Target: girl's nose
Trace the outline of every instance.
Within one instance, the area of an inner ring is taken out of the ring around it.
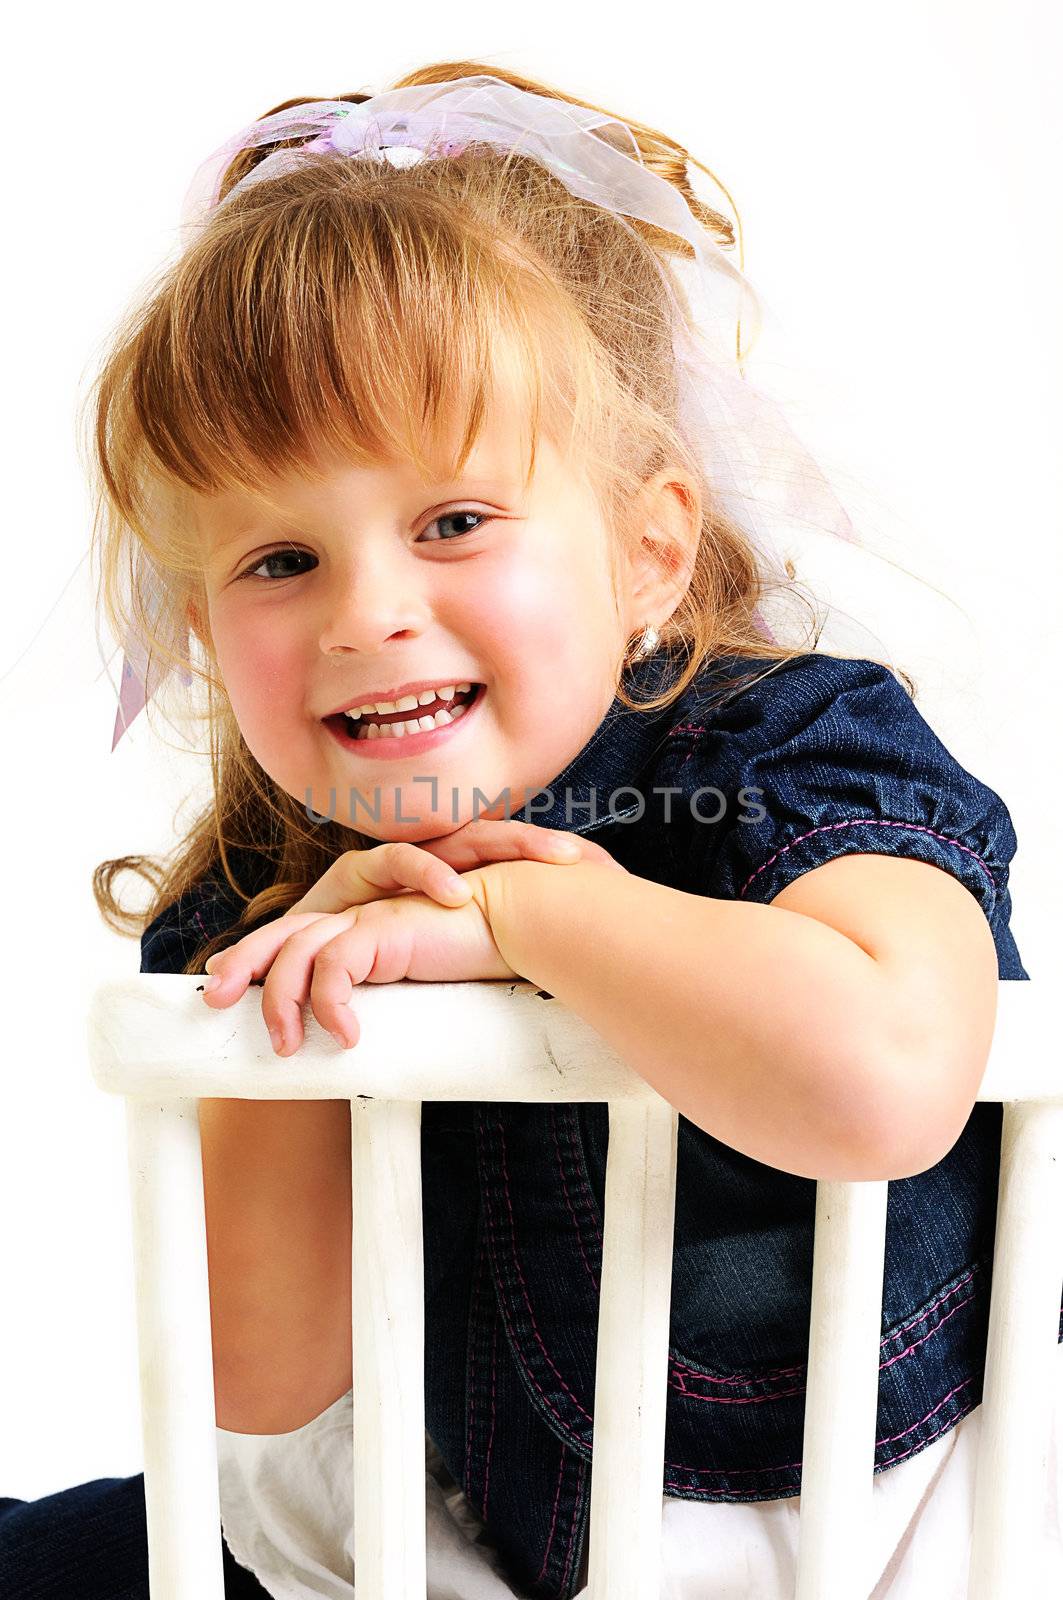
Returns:
[[[322,652],[328,654],[344,648],[371,651],[396,634],[408,633],[412,636],[422,631],[428,619],[428,609],[423,597],[407,582],[402,582],[397,573],[385,571],[383,565],[373,574],[364,569],[356,579],[349,577],[339,580],[328,590],[319,638]]]

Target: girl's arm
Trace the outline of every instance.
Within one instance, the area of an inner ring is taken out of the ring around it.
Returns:
[[[967,1121],[986,1064],[994,1025],[998,976],[994,941],[983,911],[969,891],[942,869],[914,860],[861,854],[836,858],[802,875],[769,904],[709,898],[581,862],[560,873],[531,860],[506,863],[487,874],[488,917],[498,949],[509,966],[575,1011],[683,1115],[729,1146],[767,1165],[810,1178],[851,1181],[906,1177],[925,1170],[946,1155]]]
[[[348,1101],[264,1101],[205,1099],[199,1101],[217,1426],[233,1432],[256,1434],[289,1432],[317,1416],[352,1387],[350,1107]]]

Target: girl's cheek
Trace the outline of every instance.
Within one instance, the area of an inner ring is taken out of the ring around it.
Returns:
[[[302,703],[301,658],[274,629],[255,626],[234,628],[215,642],[221,676],[237,722],[247,737],[284,721],[288,699],[294,705]]]
[[[502,655],[527,653],[537,659],[544,650],[554,650],[571,638],[571,620],[558,585],[556,568],[550,572],[527,562],[506,573],[496,575],[491,584],[477,591],[475,606],[470,606],[468,619],[482,639]]]

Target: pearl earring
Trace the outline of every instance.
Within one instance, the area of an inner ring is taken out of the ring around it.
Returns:
[[[660,635],[658,631],[652,624],[648,624],[644,629],[641,637],[632,657],[633,660],[639,660],[653,653],[660,639]]]

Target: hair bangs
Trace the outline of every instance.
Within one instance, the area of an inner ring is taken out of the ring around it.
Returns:
[[[266,496],[272,480],[291,473],[317,480],[336,456],[360,465],[408,459],[428,481],[458,478],[500,393],[512,398],[527,427],[527,480],[531,480],[542,427],[565,449],[588,418],[601,380],[579,318],[546,272],[470,216],[443,209],[427,193],[348,193],[335,185],[277,217],[283,197],[254,197],[225,215],[186,256],[144,323],[129,376],[134,426],[169,486],[205,495],[234,488]]]

